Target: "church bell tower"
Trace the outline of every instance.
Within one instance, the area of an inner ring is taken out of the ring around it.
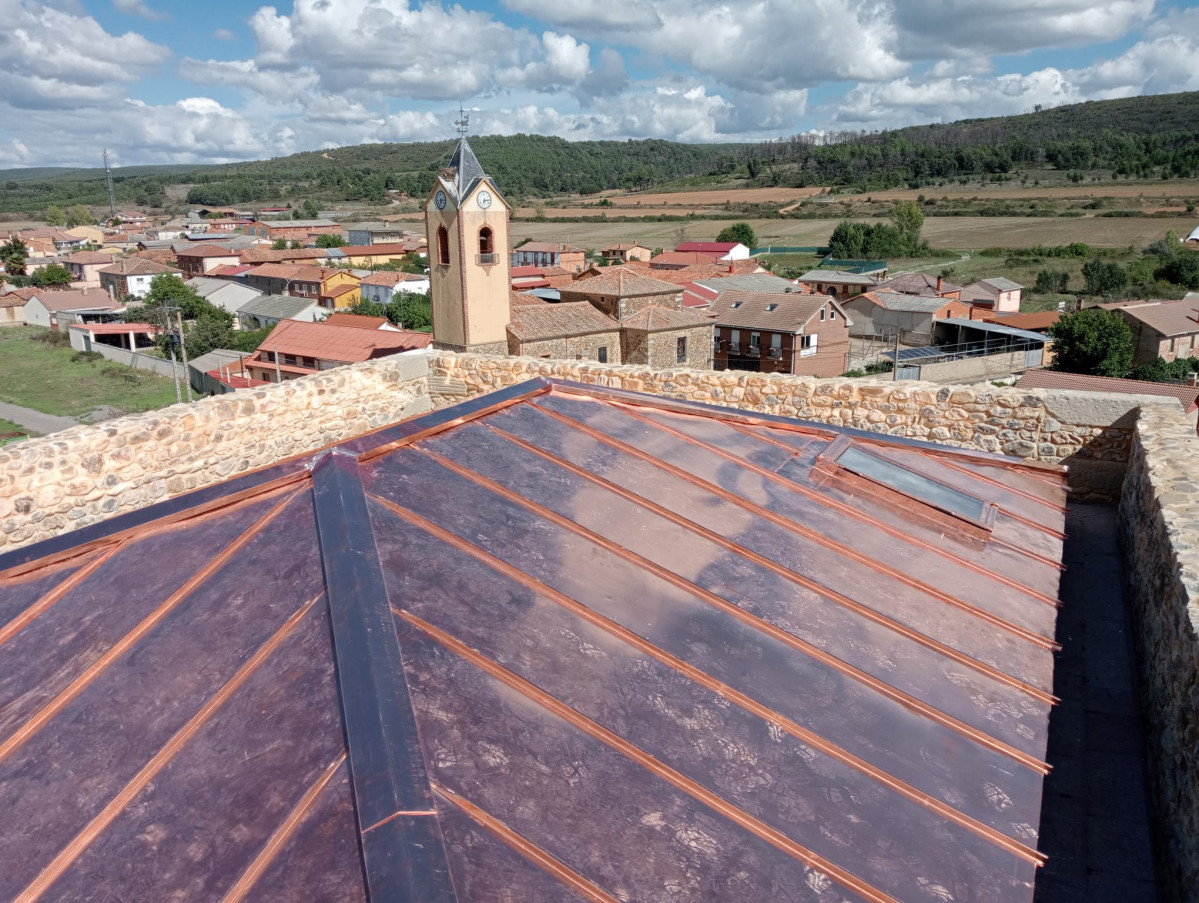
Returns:
[[[508,349],[506,328],[510,321],[509,229],[509,206],[489,176],[483,170],[465,137],[466,114],[459,120],[459,130],[463,133],[448,167],[440,173],[426,201],[425,215],[429,265],[434,347],[446,350],[506,354]]]

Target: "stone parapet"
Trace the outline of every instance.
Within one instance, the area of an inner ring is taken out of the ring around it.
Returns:
[[[427,375],[428,359],[423,355],[399,355],[339,368],[281,384],[214,397],[92,425],[84,425],[0,449],[0,551],[27,544],[359,435],[430,409]]]
[[[833,378],[828,379],[728,370],[653,369],[636,365],[607,365],[590,362],[435,352],[430,356],[430,384],[434,408],[540,376],[551,377],[814,421],[1069,466],[1076,499],[1114,503],[1118,498],[1137,410],[1141,404],[1162,405],[1161,397],[1000,388],[987,383],[949,387],[919,382]],[[1167,398],[1166,403],[1178,409],[1177,402]]]
[[[1192,423],[1175,410],[1145,407],[1135,429],[1119,511],[1138,658],[1151,791],[1158,845],[1159,877],[1167,900],[1194,900],[1199,883],[1199,475],[1199,442]]]

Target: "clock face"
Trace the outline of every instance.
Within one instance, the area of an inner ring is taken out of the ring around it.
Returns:
[[[488,191],[480,191],[477,196],[477,202],[480,208],[485,209],[489,208],[492,202],[492,197]]]
[[[447,196],[443,190],[439,190],[436,194],[434,200],[438,209],[444,209],[447,202]]]

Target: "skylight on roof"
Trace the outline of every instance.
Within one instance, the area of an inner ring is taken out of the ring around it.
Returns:
[[[776,303],[771,303],[766,306],[766,312],[771,312],[777,309],[779,305]]]
[[[739,308],[742,304],[742,302],[738,301],[737,302],[733,302],[731,305],[731,309],[735,309]]]
[[[997,511],[994,503],[954,488],[869,451],[846,437],[840,437],[831,444],[822,457],[839,467],[988,531],[992,530]]]

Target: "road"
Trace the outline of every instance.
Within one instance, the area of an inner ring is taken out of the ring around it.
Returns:
[[[78,421],[71,418],[46,414],[35,410],[4,402],[0,402],[0,418],[17,423],[29,431],[44,435],[60,431],[78,425]]]

